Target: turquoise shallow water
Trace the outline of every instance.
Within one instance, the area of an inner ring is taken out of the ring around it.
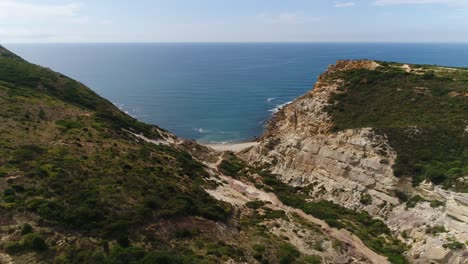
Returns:
[[[319,74],[338,59],[359,59],[363,58],[422,64],[434,64],[464,67],[468,67],[468,44],[398,44],[334,43],[258,43],[240,44],[214,43],[168,44],[11,44],[5,46],[29,61],[48,67],[81,81],[128,113],[145,122],[156,124],[173,132],[182,137],[195,139],[202,142],[232,142],[250,139],[261,134],[264,124],[277,107],[292,100],[311,89]]]

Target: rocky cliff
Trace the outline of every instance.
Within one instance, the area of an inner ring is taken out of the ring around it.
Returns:
[[[401,125],[397,122],[380,125],[392,115],[404,115],[390,105],[386,109],[365,100],[372,93],[381,93],[383,85],[392,86],[393,92],[398,93],[403,89],[411,89],[407,99],[417,109],[418,100],[434,100],[434,98],[419,99],[423,97],[436,96],[426,87],[418,87],[417,83],[408,85],[389,82],[389,78],[420,78],[424,85],[430,87],[426,77],[444,78],[446,83],[453,80],[455,76],[468,76],[467,70],[384,63],[366,60],[361,61],[341,61],[330,67],[318,80],[313,90],[283,108],[271,119],[259,145],[242,154],[244,158],[253,164],[270,168],[282,181],[292,186],[309,187],[308,196],[313,200],[327,200],[354,210],[365,210],[370,214],[383,220],[399,238],[409,246],[407,254],[414,263],[467,263],[468,257],[464,244],[468,239],[468,197],[466,193],[451,191],[451,186],[442,188],[438,182],[426,179],[422,183],[415,183],[410,174],[400,175],[394,171],[400,164],[398,158],[403,155],[395,142],[383,128],[397,127],[403,129],[418,130],[419,123]],[[355,111],[355,107],[347,105],[353,92],[366,89],[361,95],[362,112],[358,115],[348,114],[348,127],[338,118],[344,113]],[[353,120],[357,120],[367,112],[375,112],[381,115],[375,122],[376,126],[367,126],[361,120],[352,125]],[[461,124],[462,129],[466,124],[466,98],[460,97],[463,108]],[[366,76],[389,73],[393,74],[379,80],[373,80]],[[453,96],[448,95],[457,91],[445,91],[444,100],[452,102]],[[462,182],[466,180],[466,171],[459,175],[456,181]],[[466,145],[466,141],[460,141],[462,150]],[[447,78],[447,73],[452,73],[452,80]],[[405,101],[391,103],[405,105]],[[419,128],[424,129],[428,126],[421,124]],[[429,71],[432,76],[425,76]]]

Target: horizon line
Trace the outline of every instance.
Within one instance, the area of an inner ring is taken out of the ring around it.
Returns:
[[[0,44],[69,44],[468,44],[468,41],[443,41],[437,42],[423,41],[417,42],[419,41],[410,42],[412,41],[134,41],[109,42],[103,41],[96,41],[84,42],[85,41],[70,42],[66,41],[62,42],[59,41],[55,42],[3,42]]]

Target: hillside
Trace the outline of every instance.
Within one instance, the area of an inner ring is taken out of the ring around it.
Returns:
[[[332,66],[323,74],[313,90],[279,111],[270,122],[258,145],[240,153],[220,152],[177,137],[159,127],[142,123],[127,115],[82,84],[54,71],[29,63],[0,46],[0,263],[331,263],[464,263],[466,259],[465,243],[468,239],[468,202],[466,182],[467,70],[369,61],[344,61]]]
[[[433,261],[441,263],[464,263],[467,254],[465,243],[468,239],[467,153],[468,99],[468,70],[434,66],[401,64],[362,60],[358,61],[341,61],[331,66],[319,79],[313,90],[281,109],[270,122],[258,146],[242,154],[252,164],[269,169],[284,184],[295,187],[297,191],[290,191],[285,201],[306,211],[311,201],[321,204],[325,200],[352,210],[364,211],[382,220],[399,239],[409,246],[406,253],[414,263],[427,263]],[[369,247],[385,255],[389,255],[381,244],[377,244],[356,227],[361,220],[356,221],[349,227],[349,216],[339,212],[331,218],[339,221],[335,224],[351,230],[360,236]],[[316,210],[314,214],[325,219],[330,217]],[[303,196],[300,200],[290,200],[297,195]]]
[[[142,123],[130,117],[80,83],[53,71],[27,62],[0,46],[0,236],[0,263],[285,263],[337,263],[342,262],[385,263],[386,259],[369,249],[355,236],[347,231],[334,228],[303,212],[281,204],[275,195],[256,188],[245,175],[238,177],[225,170],[236,157],[214,151],[190,141],[183,140],[158,127]]]

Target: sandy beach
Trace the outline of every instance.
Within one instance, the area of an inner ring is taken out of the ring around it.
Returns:
[[[258,142],[245,142],[241,143],[237,143],[217,144],[202,144],[208,147],[212,148],[218,151],[226,151],[239,152],[250,147],[256,146],[260,143]]]

